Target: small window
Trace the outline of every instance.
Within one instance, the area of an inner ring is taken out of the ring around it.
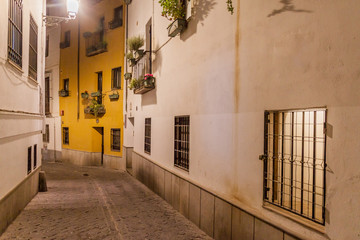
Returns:
[[[189,169],[189,153],[190,121],[190,117],[188,116],[179,116],[175,117],[175,128],[174,155],[174,164],[175,166],[188,171]]]
[[[31,159],[32,161],[31,157],[32,147],[30,147],[32,146],[28,147],[28,154],[27,169],[27,170],[28,175],[31,171]]]
[[[45,57],[48,57],[49,55],[49,35],[47,35],[46,38],[46,44],[45,53]]]
[[[66,31],[64,34],[64,41],[60,43],[60,47],[61,49],[65,48],[70,47],[70,31]]]
[[[69,128],[67,127],[63,127],[63,144],[65,145],[69,145]]]
[[[261,158],[264,162],[264,187],[263,189],[264,201],[294,213],[305,218],[324,225],[325,207],[325,198],[326,148],[326,109],[309,109],[305,110],[265,111],[264,136],[264,154]]]
[[[123,6],[121,6],[114,9],[114,17],[112,21],[110,22],[109,23],[109,28],[112,29],[119,27],[121,27],[123,24]]]
[[[102,72],[98,72],[97,75],[97,81],[98,89],[97,87],[99,94],[100,92],[100,96],[97,97],[97,102],[100,104],[102,104],[102,95],[103,79],[103,74]]]
[[[121,67],[116,68],[112,69],[112,89],[121,89]]]
[[[151,118],[145,118],[145,131],[144,148],[144,152],[150,154],[151,152]]]
[[[29,49],[29,75],[32,79],[37,80],[37,55],[38,47],[37,49],[38,43],[38,28],[36,23],[32,16],[30,14],[30,30]]]
[[[111,150],[114,151],[120,151],[120,129],[116,128],[115,129],[111,129]]]
[[[63,79],[64,83],[63,86],[64,84],[64,89],[65,91],[69,91],[69,79],[64,79],[64,81]]]
[[[49,116],[50,114],[50,79],[51,78],[47,77],[45,79],[45,115]]]
[[[46,124],[45,127],[45,133],[43,135],[43,142],[48,143],[49,143],[49,137],[50,139],[49,134],[49,124]]]
[[[35,144],[34,147],[34,164],[33,168],[36,169],[37,165],[37,144]]]
[[[23,21],[22,16],[23,18],[22,9],[23,7],[22,0],[10,0],[9,3],[8,34],[8,59],[13,63],[22,68],[22,43],[23,39],[22,32],[23,28],[22,27]]]

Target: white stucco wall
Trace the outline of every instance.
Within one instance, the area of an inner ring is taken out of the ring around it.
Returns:
[[[34,159],[34,145],[37,144],[37,167],[41,166],[41,154],[43,122],[43,107],[40,92],[43,96],[44,63],[45,29],[42,22],[42,14],[45,7],[45,1],[41,0],[32,1],[26,0],[23,3],[23,39],[22,70],[20,71],[7,62],[8,20],[8,1],[1,2],[0,15],[0,91],[0,150],[2,153],[0,157],[0,200],[22,181],[27,175],[27,151],[28,147],[32,146],[32,164]],[[28,74],[29,52],[29,24],[30,14],[32,15],[38,27],[38,57],[37,82],[29,79]]]
[[[59,114],[59,97],[58,93],[59,89],[59,80],[60,72],[59,74],[60,52],[60,43],[61,31],[60,26],[50,26],[46,28],[46,32],[49,37],[49,55],[45,59],[45,69],[46,67],[45,77],[49,77],[50,81],[50,115],[46,117],[45,123],[49,125],[49,143],[44,143],[49,150],[61,151],[62,147],[61,136],[61,118]],[[52,9],[53,10],[49,12],[53,12],[56,16],[56,9]]]
[[[153,73],[156,78],[156,89],[143,95],[136,95],[129,97],[135,110],[134,150],[177,174],[243,205],[277,225],[295,231],[305,239],[350,239],[355,240],[360,238],[360,162],[357,158],[359,146],[360,125],[357,120],[360,116],[360,68],[358,64],[360,57],[360,31],[357,25],[360,19],[358,12],[359,3],[355,0],[328,2],[307,0],[290,2],[293,8],[287,8],[278,0],[233,1],[235,9],[234,15],[227,13],[225,1],[200,1],[195,14],[184,33],[162,46],[168,40],[166,27],[170,22],[161,16],[161,9],[157,1],[133,0],[129,7],[129,37],[139,34],[145,35],[145,25],[151,16],[153,20],[153,50],[163,47],[153,55]],[[324,235],[263,208],[262,192],[263,168],[258,156],[263,153],[264,119],[264,110],[309,108],[325,106],[328,110],[328,122],[332,127],[332,132],[327,138],[327,163],[326,204],[327,214]],[[173,166],[174,117],[178,115],[190,115],[190,167],[188,173]],[[152,117],[151,156],[144,153],[144,117]]]

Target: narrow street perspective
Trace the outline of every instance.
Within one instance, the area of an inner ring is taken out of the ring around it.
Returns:
[[[38,193],[0,238],[1,240],[16,239],[97,239],[101,240],[160,239],[211,239],[195,225],[175,210],[161,198],[132,177],[128,173],[99,167],[81,167],[68,164],[49,162],[43,162],[43,168],[47,174],[48,192]]]
[[[121,239],[152,239],[161,240],[184,239],[247,240],[360,240],[360,122],[360,0],[319,1],[311,0],[0,0],[0,239],[55,239]],[[48,191],[42,192],[43,174],[47,175]]]

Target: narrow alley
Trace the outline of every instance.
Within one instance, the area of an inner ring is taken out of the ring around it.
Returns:
[[[139,182],[125,172],[106,169],[99,167],[81,167],[60,163],[43,162],[43,168],[46,172],[47,178],[48,192],[38,193],[35,197],[1,236],[0,240],[11,239],[122,239],[211,239],[162,199]]]

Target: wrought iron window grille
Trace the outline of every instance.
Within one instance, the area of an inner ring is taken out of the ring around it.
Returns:
[[[323,225],[325,224],[326,157],[326,109],[307,109],[305,110],[275,111],[266,111],[264,125],[264,154],[259,157],[264,162],[263,182],[264,180],[263,195],[264,201],[279,207],[310,220]]]
[[[174,146],[174,164],[175,166],[187,171],[189,170],[189,152],[190,130],[190,117],[188,116],[176,116],[175,119],[174,132],[175,130],[174,137],[175,135]]]

